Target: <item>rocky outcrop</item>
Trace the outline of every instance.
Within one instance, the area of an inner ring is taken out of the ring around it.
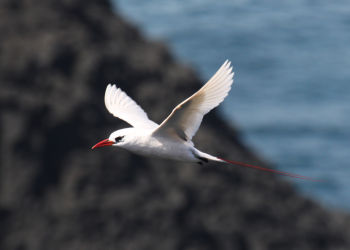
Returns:
[[[34,250],[77,249],[202,249],[299,249],[350,249],[349,216],[327,211],[315,203],[297,194],[291,185],[278,177],[251,170],[217,165],[201,166],[158,159],[147,159],[115,148],[91,151],[91,146],[114,130],[127,125],[108,114],[103,103],[104,90],[108,83],[116,83],[142,105],[152,119],[159,123],[179,101],[193,93],[201,84],[197,75],[190,69],[176,62],[164,44],[145,40],[138,30],[112,11],[110,3],[105,0],[77,0],[49,1],[27,0],[18,1],[4,0],[0,2],[0,153],[0,249]],[[241,141],[235,129],[231,127],[214,111],[207,116],[195,140],[202,150],[233,159],[264,165]]]

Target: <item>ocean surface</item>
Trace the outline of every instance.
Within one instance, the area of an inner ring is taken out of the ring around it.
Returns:
[[[323,184],[294,179],[290,179],[305,195],[321,202],[324,206],[349,211],[350,207],[350,70],[350,1],[302,0],[288,0],[284,1],[256,0],[217,1],[213,0],[175,0],[171,1],[155,0],[114,0],[118,11],[131,22],[139,26],[150,39],[165,41],[171,48],[175,57],[180,61],[193,66],[201,76],[204,83],[218,68],[227,59],[231,60],[235,71],[235,82],[229,96],[219,108],[227,120],[238,126],[246,142],[265,158],[282,170],[324,180]]]

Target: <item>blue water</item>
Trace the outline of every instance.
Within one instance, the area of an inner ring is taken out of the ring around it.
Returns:
[[[350,1],[300,0],[273,1],[265,0],[238,0],[234,1],[196,0],[178,0],[174,1],[152,0],[115,0],[119,10],[132,22],[140,26],[148,37],[167,42],[178,59],[196,68],[205,82],[227,58],[231,60],[235,71],[235,84],[229,96],[220,109],[227,119],[237,124],[248,143],[271,162],[277,165],[279,169],[325,180],[326,183],[313,183],[292,179],[296,186],[306,195],[320,201],[326,206],[350,210],[350,168],[349,164],[350,144]]]

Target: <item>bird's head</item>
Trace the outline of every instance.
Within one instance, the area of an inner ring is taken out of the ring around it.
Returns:
[[[110,134],[109,138],[107,139],[105,139],[99,142],[91,148],[94,149],[99,147],[110,146],[123,146],[123,143],[124,145],[127,138],[127,133],[125,133],[124,129],[120,129],[122,130],[118,130]]]

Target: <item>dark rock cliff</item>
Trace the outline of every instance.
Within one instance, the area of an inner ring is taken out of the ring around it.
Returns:
[[[34,250],[77,249],[192,249],[299,249],[350,249],[349,216],[330,212],[296,193],[291,185],[279,177],[246,169],[216,165],[202,166],[141,157],[122,150],[110,149],[91,151],[91,146],[114,130],[127,125],[108,114],[103,103],[104,90],[108,83],[116,83],[138,102],[156,122],[160,122],[177,103],[194,92],[202,83],[192,70],[176,62],[163,44],[145,40],[139,31],[115,14],[106,0],[75,0],[53,1],[23,0],[19,1],[3,0],[0,4],[0,153],[0,249]],[[237,160],[265,165],[242,144],[236,131],[231,127],[214,111],[207,116],[195,140],[202,150]]]

